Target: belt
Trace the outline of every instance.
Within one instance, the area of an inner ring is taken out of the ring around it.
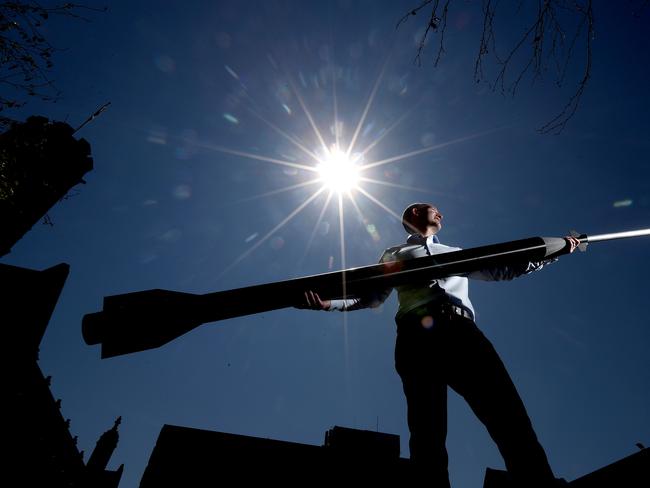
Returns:
[[[473,320],[472,314],[467,310],[459,306],[451,304],[446,304],[440,309],[441,313],[446,315],[453,314],[461,316],[468,319]]]
[[[473,316],[470,311],[462,307],[447,302],[439,303],[432,302],[419,307],[406,313],[404,318],[409,317],[413,317],[422,318],[428,316],[435,318],[450,318],[454,316],[460,316],[468,319],[473,320]]]

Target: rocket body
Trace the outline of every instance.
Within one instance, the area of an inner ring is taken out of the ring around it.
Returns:
[[[571,248],[564,238],[550,237],[532,237],[524,239],[401,261],[384,263],[282,281],[199,295],[158,289],[105,297],[103,311],[85,315],[82,322],[82,334],[87,344],[102,344],[102,358],[115,356],[159,347],[205,323],[212,322],[294,306],[303,302],[304,291],[315,291],[323,299],[335,299],[359,296],[374,290],[421,282],[453,276],[461,276],[475,271],[517,263],[541,261],[568,253]],[[632,231],[595,235],[576,235],[580,242],[580,249],[584,251],[588,243],[617,239],[650,236],[650,228]]]
[[[82,334],[87,344],[101,344],[103,358],[159,347],[203,324],[293,306],[302,302],[304,291],[313,290],[324,300],[358,296],[376,289],[381,289],[465,274],[483,269],[520,262],[539,261],[552,258],[568,252],[568,245],[564,238],[533,237],[525,239],[473,248],[403,261],[384,263],[282,281],[199,295],[157,289],[105,297],[103,311],[85,315],[82,324]]]

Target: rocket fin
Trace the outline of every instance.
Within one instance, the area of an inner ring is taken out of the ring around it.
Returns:
[[[578,248],[581,252],[585,252],[587,250],[588,240],[587,242],[587,237],[585,234],[581,234],[579,233],[575,230],[570,230],[570,235],[577,238],[581,240],[581,242],[578,247]]]

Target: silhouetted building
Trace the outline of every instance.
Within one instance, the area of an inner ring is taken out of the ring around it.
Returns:
[[[121,417],[118,417],[111,429],[103,433],[97,443],[86,464],[85,480],[87,486],[101,488],[116,488],[120,481],[124,465],[120,465],[116,471],[106,470],[107,466],[113,453],[117,446],[119,438],[118,427],[121,422]]]
[[[386,460],[391,461],[399,458],[400,454],[400,439],[398,435],[335,426],[330,430],[326,432],[325,437],[324,447],[342,456],[357,457],[362,453],[363,456],[379,460]]]
[[[39,345],[68,274],[69,268],[68,264],[60,264],[43,271],[38,271],[0,264],[0,319],[5,346],[3,354],[8,387],[8,394],[5,401],[9,412],[6,431],[8,435],[3,437],[5,449],[9,454],[3,474],[13,480],[13,486],[117,488],[124,466],[115,471],[106,470],[106,466],[118,440],[117,428],[119,421],[101,437],[86,466],[77,446],[77,439],[69,433],[70,419],[65,419],[61,412],[62,399],[55,399],[50,390],[51,377],[44,377],[37,363]]]
[[[64,197],[74,185],[84,182],[82,176],[93,168],[93,162],[90,153],[90,146],[84,139],[76,140],[73,136],[74,130],[68,124],[61,122],[51,122],[45,117],[29,117],[25,123],[14,123],[10,129],[0,135],[0,256],[7,254],[11,248],[53,205]]]
[[[140,488],[156,488],[166,486],[215,486],[228,480],[242,486],[252,482],[277,483],[301,483],[307,485],[315,483],[342,483],[352,480],[363,482],[382,482],[408,479],[410,461],[399,457],[399,436],[390,434],[335,427],[326,433],[324,446],[318,446],[168,425],[164,425],[161,431],[140,484]]]
[[[650,486],[650,453],[648,449],[643,447],[640,451],[593,472],[576,479],[565,485],[569,488],[646,488]],[[488,468],[486,471],[483,488],[520,488],[511,482],[507,472]]]
[[[278,484],[282,486],[302,484],[306,486],[328,484],[344,485],[350,482],[392,484],[398,486],[421,485],[422,480],[416,480],[410,461],[399,457],[399,436],[390,434],[337,427],[326,432],[324,446],[319,446],[169,425],[164,425],[160,433],[140,483],[140,488],[159,488],[169,486],[182,486],[186,488],[209,486],[246,486],[252,483]],[[650,485],[650,459],[648,448],[566,484],[570,488],[645,488]],[[515,488],[506,472],[487,468],[483,488]]]
[[[623,488],[645,488],[650,487],[650,452],[648,448],[643,448],[638,452],[617,461],[611,464],[579,478],[570,483],[570,488],[620,487]]]

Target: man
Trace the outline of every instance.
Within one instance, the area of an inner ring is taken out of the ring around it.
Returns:
[[[402,381],[407,403],[410,454],[417,473],[432,479],[434,487],[449,487],[447,450],[445,446],[447,426],[447,385],[463,396],[498,446],[515,486],[536,487],[554,486],[555,480],[544,451],[537,438],[523,404],[501,360],[491,344],[474,323],[474,310],[468,295],[468,278],[487,280],[508,280],[541,269],[547,262],[523,263],[472,272],[465,276],[456,276],[397,287],[399,306],[396,316],[397,332],[395,364]],[[436,234],[441,230],[443,217],[436,207],[425,203],[414,203],[403,212],[402,223],[409,236],[406,244],[388,249],[383,254],[381,262],[399,261],[459,250],[440,243]],[[368,295],[341,300],[323,300],[313,291],[305,292],[305,302],[300,308],[347,311],[378,306],[387,298],[391,290],[375,290]],[[576,238],[565,237],[571,253],[580,244]]]

